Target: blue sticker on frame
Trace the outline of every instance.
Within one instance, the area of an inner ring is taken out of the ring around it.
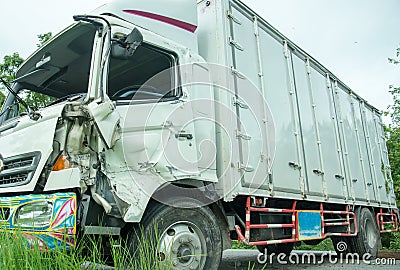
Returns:
[[[319,211],[298,211],[297,214],[298,229],[299,235],[299,240],[305,240],[318,239],[322,238],[322,236],[321,215]]]

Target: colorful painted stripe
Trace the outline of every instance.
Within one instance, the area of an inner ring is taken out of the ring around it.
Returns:
[[[197,26],[189,23],[178,20],[168,17],[161,15],[143,11],[133,10],[123,10],[123,12],[130,14],[139,16],[166,23],[185,30],[194,33],[197,28]]]
[[[0,207],[2,210],[3,216],[0,220],[0,229],[10,232],[16,235],[22,235],[27,242],[28,248],[37,245],[44,250],[48,250],[63,247],[69,248],[75,246],[76,230],[76,222],[77,204],[76,193],[57,193],[55,194],[48,194],[28,195],[9,197],[0,197]],[[41,202],[47,202],[51,204],[52,208],[51,217],[47,225],[41,226],[21,226],[17,224],[16,217],[18,210],[27,205]]]

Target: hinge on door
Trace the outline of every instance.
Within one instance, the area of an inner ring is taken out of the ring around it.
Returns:
[[[284,50],[284,54],[285,58],[289,58],[289,48],[288,43],[285,39],[283,42],[284,47],[283,45]]]
[[[336,173],[335,178],[339,180],[343,180],[346,178],[344,176],[337,174]]]
[[[237,49],[241,51],[244,51],[244,48],[236,41],[231,37],[230,36],[228,42]]]
[[[325,200],[328,200],[329,198],[327,187],[327,185],[325,179],[322,183],[323,192]]]
[[[310,75],[311,75],[311,66],[309,57],[307,57],[306,60],[306,64],[307,74]]]
[[[238,170],[240,171],[247,172],[245,173],[253,172],[254,170],[254,168],[250,166],[246,166],[242,164],[239,163],[238,166]]]
[[[318,169],[314,169],[313,172],[314,173],[319,176],[325,175],[324,174],[324,172]]]
[[[238,129],[236,132],[236,137],[239,139],[240,138],[244,140],[251,140],[251,136],[246,134],[240,133],[240,132]]]
[[[227,13],[227,17],[234,22],[240,25],[242,24],[242,22],[232,14],[232,12],[228,10]]]
[[[334,86],[335,94],[339,94],[339,88],[337,80],[334,80]]]
[[[301,165],[295,162],[291,162],[287,163],[290,164],[288,165],[294,169],[300,170],[302,168]]]
[[[331,85],[331,79],[329,73],[326,73],[326,85],[329,91],[330,89],[331,91],[332,86]]]
[[[257,16],[254,16],[253,19],[254,32],[255,36],[259,37],[257,36],[259,36],[258,20]]]
[[[249,106],[247,105],[246,104],[235,97],[233,99],[233,105],[239,107],[243,109],[249,109]]]
[[[304,177],[300,177],[300,185],[302,198],[306,198],[305,189],[305,184]]]
[[[231,69],[233,75],[236,76],[241,79],[245,79],[246,78],[244,74],[243,74],[232,66]]]

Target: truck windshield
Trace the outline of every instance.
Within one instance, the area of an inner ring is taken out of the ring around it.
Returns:
[[[96,31],[95,27],[90,24],[82,23],[77,23],[68,28],[49,42],[49,43],[42,47],[25,62],[18,71],[14,86],[14,91],[18,93],[21,98],[25,98],[32,102],[36,100],[37,104],[32,104],[33,107],[44,107],[58,101],[62,101],[74,96],[87,93],[91,62],[93,44],[94,36]],[[9,108],[14,102],[14,98],[10,94],[5,104]],[[17,115],[9,115],[7,118],[15,117]],[[14,114],[20,111],[14,109]]]

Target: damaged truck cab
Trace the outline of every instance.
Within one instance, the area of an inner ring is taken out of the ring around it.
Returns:
[[[169,181],[201,178],[197,162],[178,161],[175,167],[168,159],[167,152],[183,151],[183,156],[197,161],[195,124],[190,121],[193,117],[191,105],[187,102],[189,98],[188,87],[179,85],[178,63],[184,65],[201,59],[196,53],[196,36],[192,33],[182,33],[182,37],[189,38],[184,46],[171,40],[175,34],[185,30],[168,25],[171,35],[167,37],[162,36],[152,29],[138,28],[123,17],[133,16],[132,11],[119,11],[118,5],[109,5],[96,11],[99,15],[74,16],[77,22],[54,37],[30,57],[20,68],[14,81],[13,90],[18,93],[28,90],[52,97],[55,101],[36,112],[40,116],[35,120],[25,114],[21,114],[16,97],[10,93],[3,107],[0,144],[5,166],[0,180],[2,194],[28,194],[17,198],[32,206],[24,211],[24,207],[12,205],[8,221],[11,228],[25,225],[35,231],[45,228],[42,223],[37,228],[28,211],[45,204],[43,215],[50,215],[58,197],[73,201],[67,216],[72,235],[76,233],[76,228],[85,229],[85,222],[98,225],[106,231],[107,224],[97,224],[101,218],[108,222],[103,213],[121,222],[139,223],[153,193]],[[205,169],[201,180],[216,181],[215,167]],[[93,202],[102,208],[97,214],[88,210]],[[122,18],[103,11],[108,8],[123,14]],[[213,126],[203,127],[203,133],[213,134]],[[30,219],[21,219],[19,212],[26,212]],[[2,202],[6,207],[10,197],[3,197]],[[96,233],[96,226],[87,226],[91,232]],[[196,12],[196,5],[192,3],[189,8]],[[42,238],[44,246],[48,241]]]

